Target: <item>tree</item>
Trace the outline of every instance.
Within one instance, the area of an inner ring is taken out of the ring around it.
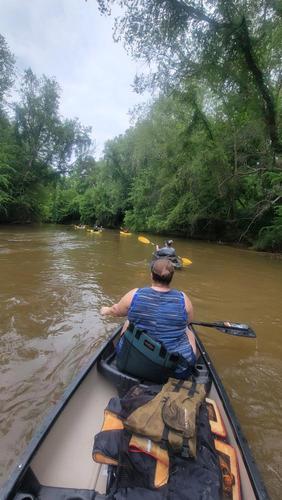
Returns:
[[[74,157],[77,157],[86,153],[91,145],[91,141],[89,137],[90,129],[82,127],[77,119],[73,120],[66,120],[62,121],[59,115],[59,87],[55,79],[51,79],[44,76],[40,79],[29,69],[25,71],[22,83],[21,92],[21,99],[19,103],[15,105],[15,121],[17,138],[25,151],[26,159],[26,167],[29,171],[36,162],[40,163],[42,167],[50,165],[59,172],[64,173],[69,169],[73,162]]]
[[[7,208],[11,199],[10,196],[9,189],[12,181],[12,177],[14,172],[12,167],[10,165],[10,161],[13,155],[13,147],[11,139],[11,127],[8,119],[4,111],[4,96],[11,87],[13,83],[14,67],[14,57],[9,49],[4,37],[0,34],[0,216],[7,213]]]
[[[74,188],[70,184],[69,179],[64,179],[57,183],[55,189],[51,193],[51,198],[49,201],[49,208],[46,213],[46,219],[53,222],[60,223],[68,223],[74,221],[80,220],[80,212],[79,208],[80,198],[78,194]]]
[[[282,177],[281,166],[282,141],[281,130],[282,106],[281,91],[282,86],[281,55],[282,26],[281,19],[282,12],[278,2],[264,0],[141,0],[98,0],[102,12],[109,14],[111,5],[118,4],[123,12],[115,22],[115,39],[123,41],[125,46],[134,58],[143,60],[151,69],[150,75],[138,75],[135,80],[135,89],[140,92],[147,88],[157,88],[165,95],[179,95],[190,108],[182,142],[185,152],[181,169],[189,176],[192,184],[183,183],[180,189],[186,187],[186,193],[179,191],[179,182],[170,162],[171,185],[160,190],[159,202],[154,213],[148,220],[152,226],[165,229],[174,225],[183,231],[186,223],[187,228],[205,227],[218,218],[232,228],[233,236],[241,240],[253,240],[262,226],[271,229],[275,214],[280,213]],[[162,217],[164,208],[163,196],[167,196],[171,204],[169,218]],[[201,146],[205,150],[201,158],[200,150]],[[191,185],[197,186],[197,192],[192,190]]]
[[[30,69],[25,71],[22,82],[19,101],[15,106],[15,119],[13,125],[14,132],[13,139],[18,150],[18,154],[10,165],[14,168],[13,182],[11,188],[11,200],[9,218],[20,220],[31,220],[40,217],[41,198],[44,197],[44,188],[67,172],[71,171],[77,158],[82,157],[88,152],[91,142],[89,135],[90,129],[81,126],[78,120],[62,120],[59,114],[59,88],[57,82],[44,76],[39,79]]]
[[[21,81],[21,86],[18,100],[13,107],[15,116],[8,116],[4,111],[4,97],[13,82],[14,59],[3,37],[0,34],[0,220],[24,222],[31,221],[38,219],[64,221],[79,217],[79,197],[77,193],[74,178],[84,171],[83,178],[87,177],[95,162],[89,154],[91,145],[90,128],[82,126],[77,119],[62,119],[59,113],[60,95],[60,89],[55,79],[44,76],[40,78],[35,75],[31,69],[26,70]],[[88,187],[80,184],[80,192]],[[72,175],[73,170],[76,174]]]
[[[257,95],[257,101],[274,154],[282,154],[281,138],[279,134],[277,102],[273,94],[281,84],[281,10],[276,2],[253,0],[210,1],[194,0],[142,0],[138,2],[131,0],[98,0],[101,12],[107,11],[112,3],[118,3],[124,10],[124,15],[116,21],[115,38],[124,40],[125,45],[135,58],[140,58],[156,67],[156,71],[152,74],[151,84],[157,82],[164,90],[171,86],[181,86],[183,79],[205,81],[212,88],[219,87],[225,92],[231,89],[245,92],[247,87]],[[136,82],[141,90],[148,82],[140,77]]]
[[[4,37],[0,33],[0,113],[3,104],[3,100],[4,96],[8,89],[12,86],[13,82],[14,70],[14,57],[9,49]]]

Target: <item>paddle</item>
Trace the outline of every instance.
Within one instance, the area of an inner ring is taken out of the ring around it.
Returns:
[[[235,323],[227,321],[213,322],[201,322],[193,321],[189,324],[193,325],[209,327],[214,328],[222,332],[230,335],[239,336],[250,338],[256,338],[256,334],[253,329],[246,324]]]
[[[142,236],[138,236],[138,239],[141,243],[146,244],[152,244],[150,245],[156,246],[156,244],[152,242],[148,239],[147,238]],[[189,259],[185,257],[179,257],[182,261],[184,265],[188,265],[192,264],[192,261]]]
[[[138,240],[142,243],[146,244],[150,244],[154,246],[155,246],[155,243],[151,242],[150,240],[145,237],[141,236],[138,236]]]

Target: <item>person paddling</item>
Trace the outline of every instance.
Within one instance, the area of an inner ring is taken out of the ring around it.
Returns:
[[[173,241],[174,240],[166,240],[163,247],[160,248],[157,244],[156,247],[156,251],[155,253],[156,257],[176,258],[177,257],[176,252],[176,250],[172,247]]]
[[[96,222],[93,226],[93,230],[96,231],[102,231],[102,229],[103,229],[101,225],[100,225]]]
[[[154,261],[151,266],[151,278],[152,282],[150,287],[138,288],[133,289],[124,295],[119,302],[110,307],[103,306],[100,311],[103,316],[113,316],[120,317],[127,316],[128,320],[124,324],[117,350],[120,351],[123,342],[122,335],[131,322],[139,329],[144,330],[154,339],[163,343],[167,350],[171,352],[178,352],[188,361],[190,366],[194,365],[196,361],[196,344],[194,335],[188,326],[193,318],[193,307],[191,302],[185,293],[169,287],[174,273],[174,267],[170,260],[164,258]],[[179,378],[185,378],[186,371],[178,374]]]

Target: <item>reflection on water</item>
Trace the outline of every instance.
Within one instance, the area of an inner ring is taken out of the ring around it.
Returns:
[[[100,317],[99,310],[102,304],[111,304],[129,289],[148,284],[150,258],[153,246],[139,243],[136,234],[123,239],[117,231],[104,231],[101,235],[66,227],[45,226],[40,228],[28,227],[0,227],[0,318],[1,347],[0,354],[1,386],[0,443],[1,448],[0,473],[2,480],[6,478],[18,454],[23,450],[43,416],[56,402],[75,373],[111,332],[118,320]],[[175,274],[174,286],[183,290],[190,296],[194,305],[196,320],[210,321],[226,319],[250,323],[257,333],[257,340],[235,338],[207,328],[202,331],[201,336],[224,383],[262,473],[272,498],[280,498],[281,482],[279,473],[281,449],[281,423],[280,388],[282,380],[281,357],[281,316],[282,260],[275,256],[210,244],[177,239],[174,243],[179,254],[192,260],[191,266]],[[153,237],[155,243],[162,243],[161,238]]]

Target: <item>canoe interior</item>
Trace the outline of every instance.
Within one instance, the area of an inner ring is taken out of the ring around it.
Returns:
[[[93,436],[100,431],[103,420],[103,411],[111,397],[116,395],[115,388],[98,373],[95,365],[80,388],[74,395],[59,418],[33,460],[31,464],[32,470],[40,483],[47,486],[94,490],[104,491],[106,475],[99,465],[92,460]]]
[[[107,484],[107,466],[95,463],[92,459],[93,436],[100,431],[103,420],[103,412],[110,398],[119,394],[116,387],[105,375],[101,367],[112,355],[117,336],[113,335],[112,339],[107,345],[97,356],[84,375],[75,385],[65,404],[55,414],[49,429],[38,435],[38,446],[33,447],[25,461],[19,464],[21,472],[17,471],[4,488],[2,499],[33,500],[66,499],[75,498],[83,500],[90,500],[93,490],[102,494],[106,492]],[[242,500],[252,500],[256,498],[267,499],[267,495],[262,491],[261,495],[255,494],[246,465],[224,405],[220,398],[216,385],[212,380],[208,396],[216,401],[228,434],[227,441],[236,449],[240,473]],[[207,368],[205,359],[199,358],[205,368]]]

